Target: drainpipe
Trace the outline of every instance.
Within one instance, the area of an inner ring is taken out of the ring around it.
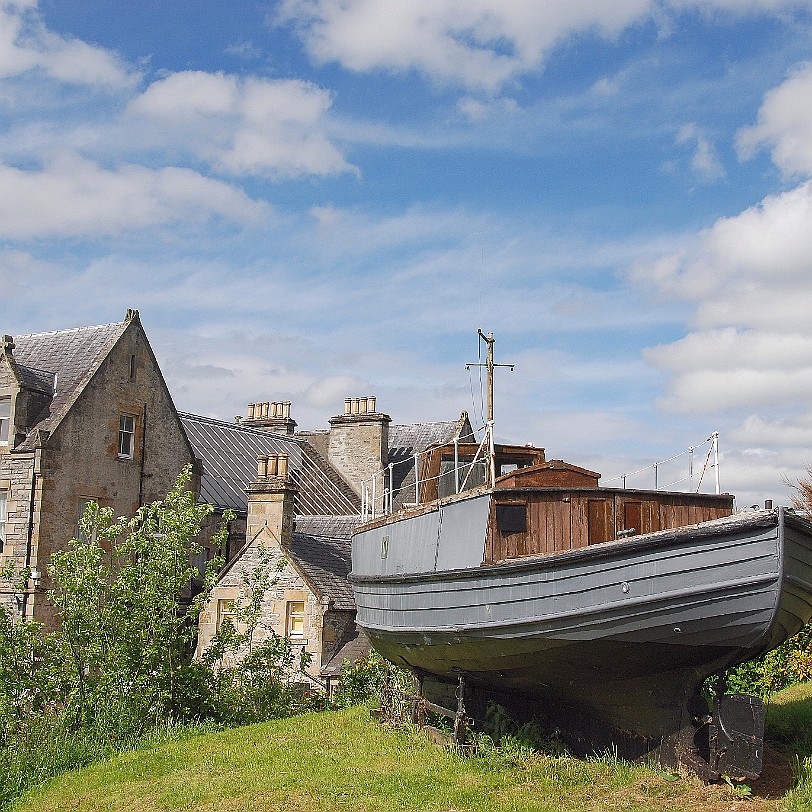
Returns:
[[[41,477],[41,449],[35,449],[32,464],[32,468],[30,488],[29,513],[29,519],[27,533],[27,539],[25,559],[25,568],[30,569],[33,550],[34,516],[35,511],[37,482]],[[29,591],[27,584],[23,591],[23,598],[21,610],[23,621],[26,617]]]
[[[139,481],[138,506],[143,507],[143,494],[145,471],[145,451],[146,441],[147,419],[147,405],[145,402],[143,407],[142,428],[142,434],[141,455]]]

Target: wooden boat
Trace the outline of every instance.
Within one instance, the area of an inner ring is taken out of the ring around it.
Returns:
[[[558,460],[546,461],[543,448],[496,445],[486,440],[480,447],[463,444],[434,448],[420,466],[416,505],[368,520],[353,535],[352,576],[359,622],[377,650],[393,663],[413,669],[434,692],[463,678],[468,691],[492,698],[537,700],[547,708],[567,709],[562,724],[597,744],[632,742],[638,752],[656,752],[666,764],[687,763],[709,779],[726,772],[752,777],[760,772],[763,711],[758,700],[718,696],[712,711],[700,693],[706,678],[778,646],[802,627],[812,616],[812,523],[784,507],[734,514],[731,495],[600,488],[598,474]],[[470,485],[478,464],[485,482]],[[459,470],[470,476],[461,488]]]

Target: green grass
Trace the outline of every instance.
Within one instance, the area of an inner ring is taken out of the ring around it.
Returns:
[[[40,812],[63,810],[95,812],[161,812],[168,810],[235,812],[248,809],[269,812],[306,812],[396,810],[438,812],[503,812],[591,810],[722,812],[733,808],[793,812],[812,809],[812,751],[808,749],[812,715],[812,684],[779,693],[769,709],[769,737],[788,754],[798,753],[799,787],[789,792],[782,788],[783,799],[754,783],[754,798],[743,800],[726,785],[706,787],[693,777],[675,778],[655,767],[628,764],[608,756],[586,760],[537,754],[516,746],[467,760],[432,744],[416,732],[390,729],[371,720],[365,707],[313,714],[193,737],[127,753],[59,777],[22,797],[13,809]]]
[[[791,756],[797,785],[785,797],[782,807],[783,812],[802,812],[812,809],[812,683],[808,682],[792,686],[774,695],[768,708],[766,737],[770,744]]]
[[[781,749],[812,756],[812,683],[804,683],[792,686],[777,693],[771,698],[768,709],[767,726],[767,736],[772,743]]]
[[[54,779],[46,786],[21,798],[15,809],[37,811],[84,810],[90,812],[187,810],[229,812],[254,809],[266,812],[326,812],[330,810],[413,810],[505,812],[615,809],[632,811],[702,809],[708,797],[728,798],[726,788],[704,788],[694,779],[671,780],[658,769],[616,761],[611,757],[582,760],[517,752],[464,759],[433,745],[414,732],[392,730],[371,721],[364,707],[346,711],[312,714],[173,742],[148,750],[138,750]]]

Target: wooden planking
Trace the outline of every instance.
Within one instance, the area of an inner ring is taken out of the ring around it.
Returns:
[[[564,551],[616,539],[619,531],[635,527],[637,535],[685,526],[729,515],[732,511],[728,501],[704,495],[630,491],[594,488],[576,488],[544,491],[524,490],[506,491],[504,496],[512,501],[520,496],[528,505],[528,530],[524,533],[501,534],[495,524],[495,510],[490,511],[492,519],[487,538],[485,563]]]

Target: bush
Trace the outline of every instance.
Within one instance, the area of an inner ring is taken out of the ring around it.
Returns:
[[[356,705],[380,702],[381,691],[389,663],[378,654],[373,648],[354,663],[345,661],[342,666],[339,684],[333,696],[333,703],[336,708],[344,708]]]
[[[741,664],[729,670],[726,674],[728,692],[748,694],[765,697],[790,686],[812,679],[812,625],[807,625],[801,631],[777,648],[753,660]]]
[[[230,667],[210,669],[212,708],[212,717],[229,726],[248,724],[289,716],[306,711],[323,709],[325,701],[324,696],[314,693],[309,683],[294,680],[297,670],[302,671],[307,667],[309,656],[302,650],[297,657],[289,640],[282,638],[272,638],[254,646],[245,657]]]

